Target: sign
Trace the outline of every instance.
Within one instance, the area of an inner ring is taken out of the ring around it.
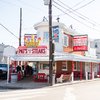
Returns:
[[[28,48],[25,46],[20,46],[19,48],[18,46],[17,54],[20,55],[31,55],[29,56],[33,55],[31,56],[37,55],[35,56],[41,55],[45,55],[47,52],[47,47],[45,46],[40,46],[36,48]]]
[[[52,31],[53,35],[52,38],[55,42],[59,42],[59,26],[53,26]]]
[[[41,38],[38,38],[36,34],[25,34],[24,37],[24,46],[29,47],[27,48],[34,47],[38,47],[40,44]]]
[[[74,36],[73,39],[73,51],[87,51],[88,49],[88,36],[86,35],[76,35],[78,36]]]

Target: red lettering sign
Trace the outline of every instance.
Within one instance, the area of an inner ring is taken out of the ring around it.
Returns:
[[[87,51],[88,49],[88,36],[86,35],[77,35],[79,36],[74,36],[73,39],[73,51]]]
[[[28,48],[24,46],[20,46],[22,47],[18,47],[17,54],[20,55],[43,55],[47,53],[47,47],[45,46],[40,46],[36,48]]]

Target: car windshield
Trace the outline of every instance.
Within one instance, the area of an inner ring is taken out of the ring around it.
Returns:
[[[2,70],[7,71],[7,64],[0,64],[0,70]]]

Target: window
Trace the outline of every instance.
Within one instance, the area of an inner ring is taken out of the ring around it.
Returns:
[[[74,71],[80,71],[80,63],[79,62],[75,62],[74,67]]]
[[[62,63],[62,71],[67,71],[67,62],[65,61],[63,62]]]
[[[49,64],[43,64],[43,69],[49,69]]]
[[[64,46],[68,46],[68,36],[66,35],[64,35],[64,41],[63,42]]]
[[[48,32],[44,32],[43,37],[43,42],[49,42],[49,33]]]

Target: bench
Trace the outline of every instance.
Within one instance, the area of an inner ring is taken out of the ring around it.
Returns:
[[[71,79],[71,74],[65,74],[67,75],[64,74],[60,74],[62,75],[58,78],[55,79],[57,79],[57,83],[60,82],[60,83],[68,81],[72,80]]]

